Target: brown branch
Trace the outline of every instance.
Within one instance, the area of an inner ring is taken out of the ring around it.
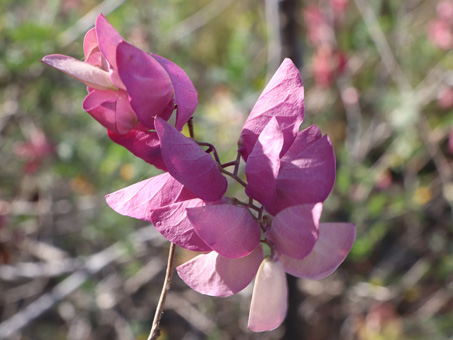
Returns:
[[[163,309],[173,276],[174,270],[173,266],[174,264],[175,244],[171,243],[169,251],[167,267],[165,279],[161,294],[155,314],[151,330],[147,340],[155,340],[159,338],[160,334],[160,327],[159,329],[161,319],[163,314]]]

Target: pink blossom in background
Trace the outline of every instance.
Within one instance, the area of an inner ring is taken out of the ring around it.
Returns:
[[[451,50],[453,47],[453,0],[445,0],[440,2],[439,2],[436,8],[436,18],[431,21],[428,25],[428,36],[432,43],[441,49],[446,50]]]
[[[70,75],[86,84],[89,92],[83,103],[83,108],[107,129],[118,134],[125,134],[135,128],[142,130],[153,129],[154,117],[159,116],[165,120],[169,119],[176,106],[176,127],[180,130],[192,115],[197,105],[197,93],[190,80],[183,70],[170,61],[156,55],[148,54],[125,41],[101,13],[97,18],[95,27],[87,32],[84,41],[84,50],[85,62],[63,55],[53,55],[45,56],[41,61]]]
[[[330,0],[329,2],[331,7],[333,10],[334,15],[338,15],[339,16],[343,15],[345,11],[349,4],[349,0]]]
[[[317,5],[309,5],[304,8],[303,13],[304,18],[305,22],[305,27],[307,31],[307,36],[308,40],[312,45],[317,46],[327,43],[331,43],[333,39],[333,30],[326,16]]]
[[[43,131],[38,129],[34,129],[31,133],[28,141],[24,142],[17,142],[15,149],[15,154],[20,158],[25,161],[23,171],[27,174],[32,174],[36,172],[45,160],[52,156],[55,152],[55,148],[53,144],[48,140]]]
[[[340,75],[345,69],[347,60],[345,53],[338,48],[335,35],[335,31],[340,23],[340,20],[350,2],[347,0],[330,0],[330,11],[323,11],[320,6],[314,5],[309,5],[304,8],[304,13],[305,25],[309,42],[314,46],[315,50],[313,57],[312,67],[314,79],[317,86],[324,89],[330,87],[334,81],[336,77]]]
[[[312,64],[314,77],[316,85],[322,88],[328,88],[333,82],[337,76],[338,76],[345,70],[347,61],[346,56],[341,50],[334,50],[328,46],[324,46],[317,49],[316,53],[313,57],[313,62]]]
[[[437,17],[443,20],[452,22],[453,18],[453,1],[451,0],[443,0],[438,3],[436,7],[436,11]]]
[[[439,91],[437,97],[437,102],[439,107],[443,109],[449,109],[453,107],[453,87],[449,86],[445,86],[447,87],[442,87]]]

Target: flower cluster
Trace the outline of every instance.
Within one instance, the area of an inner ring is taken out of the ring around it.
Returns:
[[[205,151],[193,138],[186,137],[180,131],[194,111],[197,103],[196,92],[186,74],[175,64],[158,56],[146,54],[123,40],[104,17],[100,15],[96,22],[96,27],[88,32],[84,42],[85,63],[66,56],[46,56],[43,61],[73,76],[87,84],[89,93],[84,102],[84,108],[106,128],[111,139],[124,146],[137,156],[163,170],[162,174],[140,182],[106,196],[107,204],[118,213],[151,222],[162,235],[178,246],[203,253],[177,268],[178,275],[193,289],[203,294],[225,297],[238,293],[255,279],[248,327],[253,331],[267,331],[278,327],[285,317],[287,306],[286,273],[303,278],[319,279],[330,275],[343,261],[351,248],[355,237],[355,226],[350,223],[320,223],[323,203],[330,193],[335,181],[335,156],[330,140],[314,125],[299,132],[304,116],[304,89],[298,70],[289,58],[284,61],[258,99],[242,129],[239,142],[238,158],[235,162],[221,163],[212,145]],[[242,184],[249,199],[246,203],[225,195],[229,183],[225,176]],[[245,180],[238,175],[241,158],[245,163]],[[169,120],[176,106],[176,119]],[[234,171],[226,170],[234,165]]]

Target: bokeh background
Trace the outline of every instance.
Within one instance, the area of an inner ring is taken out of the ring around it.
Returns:
[[[321,281],[291,280],[290,310],[288,319],[275,331],[255,335],[246,329],[251,288],[227,299],[206,297],[191,290],[175,275],[162,322],[162,339],[283,339],[438,340],[453,339],[453,182],[453,0],[417,0],[265,0],[0,0],[0,339],[112,339],[127,340],[147,338],[164,276],[168,242],[146,223],[116,214],[105,204],[104,195],[158,173],[152,167],[109,140],[103,128],[81,109],[86,90],[81,83],[39,62],[45,54],[60,53],[83,59],[82,38],[101,11],[129,42],[177,62],[188,73],[199,92],[199,104],[194,120],[196,138],[216,145],[224,162],[234,159],[240,128],[262,90],[284,56],[291,56],[300,68],[305,87],[306,109],[303,128],[315,123],[332,138],[337,157],[337,176],[335,188],[325,204],[323,221],[350,221],[357,224],[357,240],[348,258],[334,275]],[[195,255],[178,248],[178,265]]]

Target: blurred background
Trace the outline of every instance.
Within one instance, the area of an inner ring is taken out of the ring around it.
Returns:
[[[164,277],[168,242],[145,222],[118,215],[105,204],[104,195],[157,174],[156,170],[109,140],[103,128],[81,109],[86,86],[40,62],[44,55],[58,53],[83,59],[82,38],[101,12],[126,39],[143,49],[173,60],[188,73],[199,93],[199,105],[194,118],[196,139],[215,144],[223,162],[234,159],[240,129],[261,91],[284,57],[291,57],[300,68],[305,87],[306,108],[303,129],[315,123],[331,138],[337,154],[337,176],[335,188],[325,204],[323,221],[350,221],[357,224],[357,240],[345,263],[330,277],[320,281],[290,279],[290,317],[275,331],[256,335],[246,330],[251,287],[228,299],[206,297],[191,290],[175,275],[162,320],[162,339],[275,339],[444,340],[453,338],[453,0],[316,0],[153,0],[0,0],[0,339],[112,339],[127,340],[147,338]],[[195,255],[177,249],[178,265]]]

